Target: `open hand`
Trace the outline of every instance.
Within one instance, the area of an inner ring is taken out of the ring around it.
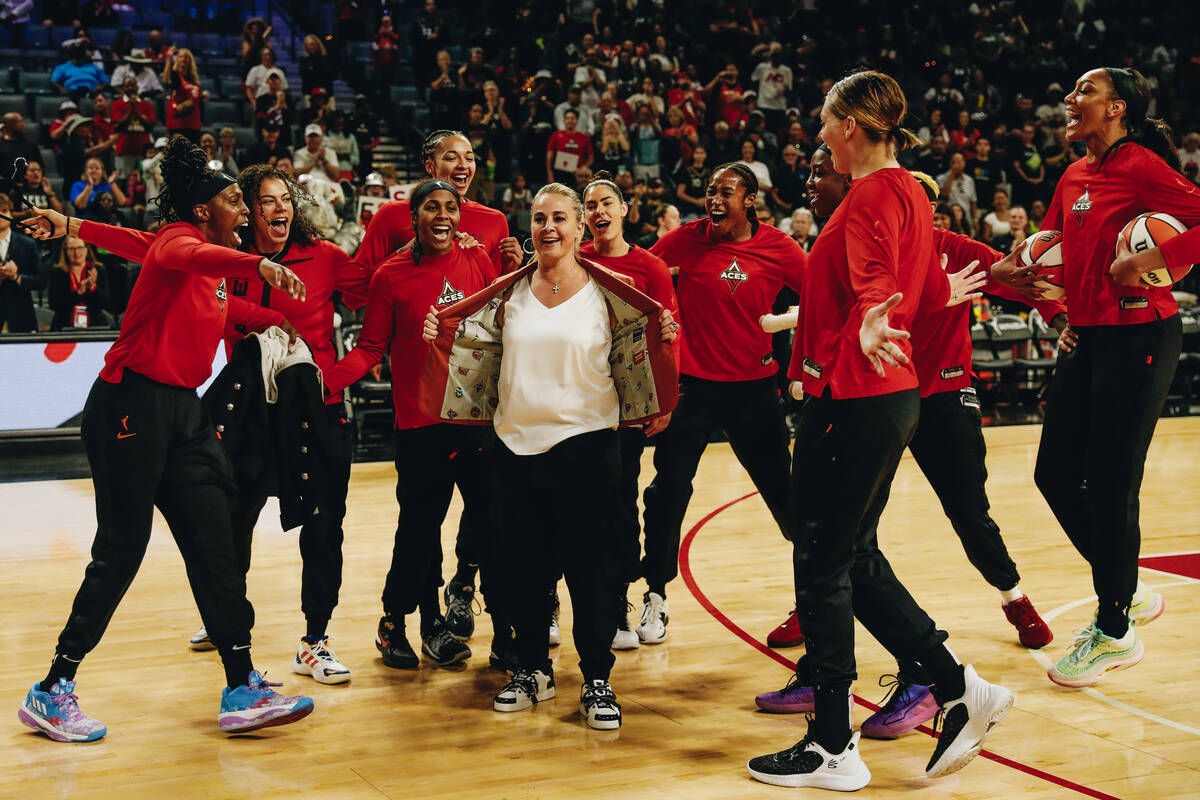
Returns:
[[[907,364],[910,360],[894,340],[908,339],[911,335],[906,331],[890,328],[888,315],[903,299],[903,293],[896,293],[880,304],[868,310],[864,316],[860,331],[860,345],[863,353],[869,360],[878,375],[885,376],[884,365],[898,367],[902,364]]]
[[[950,296],[945,307],[951,307],[982,297],[982,292],[978,291],[986,284],[987,278],[986,274],[981,271],[975,271],[979,265],[978,260],[970,262],[962,271],[947,274],[950,286]],[[947,255],[941,254],[941,268],[946,271],[948,263]]]
[[[289,268],[263,257],[259,263],[259,275],[272,287],[287,293],[294,299],[298,299],[302,301],[306,299],[306,288],[304,282]]]

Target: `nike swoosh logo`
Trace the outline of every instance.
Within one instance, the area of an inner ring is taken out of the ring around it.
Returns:
[[[123,439],[138,435],[135,433],[118,433],[117,436],[118,439]]]
[[[242,645],[238,646],[234,646],[230,649],[237,651],[250,649],[251,645]]]

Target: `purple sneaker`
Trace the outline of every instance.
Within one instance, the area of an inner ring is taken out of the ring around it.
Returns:
[[[874,739],[892,739],[934,718],[938,710],[938,705],[932,694],[928,685],[903,683],[897,676],[884,676],[880,681],[880,685],[893,687],[880,710],[872,715],[861,724],[862,735]],[[884,678],[892,678],[892,683],[885,683]]]
[[[264,677],[255,669],[249,673],[247,684],[233,689],[226,687],[223,691],[218,720],[220,730],[229,733],[243,733],[268,727],[288,724],[300,720],[312,712],[314,705],[311,698],[304,696],[286,696],[275,693],[272,687],[279,687],[283,684],[266,682]]]
[[[106,734],[106,725],[89,717],[80,710],[74,693],[75,683],[61,678],[47,693],[39,690],[40,682],[33,685],[18,713],[19,720],[27,726],[43,733],[53,740],[63,742],[87,742],[97,740]]]
[[[785,714],[806,713],[814,711],[814,696],[812,687],[803,685],[794,674],[782,690],[763,693],[756,696],[755,703],[762,710],[773,713]]]

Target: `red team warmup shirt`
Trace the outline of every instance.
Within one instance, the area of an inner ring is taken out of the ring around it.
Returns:
[[[357,261],[373,271],[386,259],[415,238],[415,232],[412,227],[411,208],[408,199],[384,203],[376,212],[367,228],[364,239],[356,253]],[[458,230],[470,234],[481,244],[491,259],[494,267],[493,279],[500,274],[502,260],[499,247],[500,241],[509,236],[507,219],[503,213],[480,203],[463,199],[460,205],[461,217]]]
[[[861,350],[859,332],[865,312],[900,291],[905,297],[890,313],[890,326],[910,332],[923,298],[926,309],[944,305],[949,297],[949,282],[934,261],[932,216],[925,192],[906,169],[889,167],[855,180],[845,198],[823,228],[810,253],[808,270],[800,297],[800,320],[788,374],[792,380],[801,380],[805,394],[821,396],[827,385],[834,400],[883,395],[919,387],[916,369],[912,363],[886,368],[881,378]],[[908,340],[897,341],[902,350],[912,358],[912,346]]]
[[[551,166],[556,171],[561,171],[556,164],[557,154],[561,152],[570,154],[575,156],[577,160],[575,164],[569,171],[584,165],[589,157],[595,157],[590,137],[578,131],[570,132],[563,130],[553,132],[548,144],[548,150],[553,154]]]
[[[628,254],[617,257],[603,257],[596,254],[594,241],[590,240],[579,247],[579,255],[612,271],[632,278],[636,289],[658,302],[674,315],[678,315],[678,302],[668,267],[664,261],[650,252],[636,245],[631,245]]]
[[[923,297],[922,307],[913,321],[911,330],[912,356],[916,369],[921,396],[926,397],[936,393],[960,390],[971,385],[973,345],[970,338],[971,304],[966,302],[950,308],[942,306],[928,307],[933,297]],[[946,273],[960,272],[972,261],[980,261],[975,272],[988,270],[991,265],[1003,257],[1001,253],[984,244],[964,235],[940,229],[933,229],[933,248],[936,255],[946,254],[948,258]],[[1055,301],[1043,300],[1032,303],[1048,324],[1055,316],[1066,311],[1065,306]],[[982,291],[1007,299],[1029,304],[1028,300],[1012,290],[989,281]]]
[[[121,133],[115,146],[115,154],[124,156],[131,155],[142,156],[145,146],[151,142],[151,130],[156,119],[155,107],[149,100],[139,99],[136,104],[136,114],[142,121],[130,123],[128,129]],[[112,102],[110,117],[114,120],[122,120],[134,105],[123,97]]]
[[[446,256],[423,254],[418,265],[414,263],[411,250],[391,256],[382,263],[370,281],[369,297],[363,326],[355,348],[323,375],[327,392],[337,394],[360,377],[390,351],[396,429],[417,428],[440,423],[438,419],[429,418],[419,411],[417,397],[420,372],[431,345],[422,338],[423,324],[431,306],[441,309],[483,289],[493,280],[493,267],[483,248],[462,249],[456,245]]]
[[[344,304],[353,309],[365,304],[371,273],[330,242],[319,240],[309,247],[290,247],[274,259],[293,270],[306,285],[306,299],[302,301],[271,287],[255,272],[254,278],[230,276],[225,289],[237,311],[228,316],[225,332],[226,354],[230,355],[235,344],[247,334],[289,321],[296,328],[311,350],[314,361],[323,373],[336,362],[332,296],[335,290],[342,291]],[[94,225],[87,230],[93,241],[131,261],[142,263],[155,235],[128,229],[102,225]],[[341,399],[329,396],[326,403],[335,404]],[[250,251],[256,255],[256,265],[262,256],[251,246]]]
[[[1200,262],[1200,204],[1200,189],[1166,164],[1159,156],[1139,145],[1127,142],[1112,153],[1102,167],[1083,158],[1069,166],[1058,184],[1042,228],[1061,230],[1066,300],[1071,326],[1143,324],[1177,314],[1177,305],[1168,288],[1153,287],[1144,283],[1131,287],[1118,286],[1111,278],[1109,271],[1119,231],[1136,215],[1150,211],[1168,212],[1192,229],[1161,247],[1169,267]]]
[[[680,374],[716,381],[731,382],[768,378],[776,373],[771,336],[760,327],[759,318],[769,312],[784,283],[799,293],[805,276],[806,254],[789,236],[771,226],[759,222],[752,237],[744,242],[729,242],[713,237],[710,220],[705,218],[685,224],[663,237],[649,250],[671,267],[679,267],[677,290],[680,322],[687,321],[686,335],[679,338]]]
[[[138,240],[143,265],[123,318],[119,336],[106,355],[100,378],[111,383],[120,383],[127,368],[160,383],[196,389],[210,377],[214,355],[223,335],[228,306],[232,317],[243,318],[248,304],[228,301],[224,283],[226,276],[257,279],[260,257],[207,243],[199,229],[187,222],[167,224],[154,235],[148,249]],[[84,221],[79,237],[127,258],[129,251],[103,234],[106,226]]]

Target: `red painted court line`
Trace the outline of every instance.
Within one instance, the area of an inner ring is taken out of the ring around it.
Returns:
[[[734,623],[711,602],[698,586],[690,566],[690,550],[692,542],[703,526],[720,513],[734,505],[759,493],[751,492],[719,507],[707,514],[692,527],[681,542],[679,554],[679,572],[686,585],[699,604],[713,617],[736,636],[764,655],[794,670],[796,663],[753,637]],[[1121,800],[1116,797],[1071,781],[987,750],[981,750],[980,756],[1018,771],[1098,800]],[[876,712],[879,706],[856,695],[854,699],[856,703]],[[932,735],[932,730],[926,726],[921,726],[917,729],[928,735]]]

